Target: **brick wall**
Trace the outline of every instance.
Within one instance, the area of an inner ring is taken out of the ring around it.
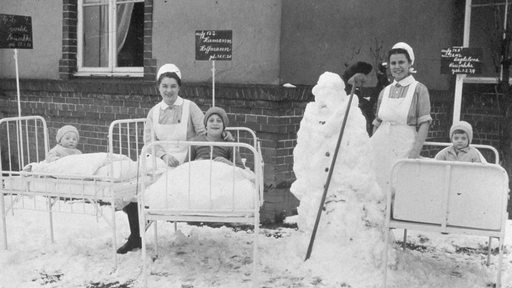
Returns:
[[[59,77],[62,79],[69,79],[74,72],[76,72],[77,62],[77,0],[63,0],[63,13],[62,44],[62,57],[59,61]]]
[[[494,85],[465,85],[463,92],[462,112],[461,113],[462,117],[473,125],[475,143],[488,144],[498,148],[500,144],[500,136],[499,132],[501,117],[500,118],[501,110],[500,103],[504,95],[496,94],[494,90]]]
[[[145,117],[152,106],[161,100],[154,83],[140,80],[90,79],[54,80],[24,80],[20,81],[22,115],[41,115],[46,119],[49,130],[51,148],[55,143],[56,130],[67,123],[75,126],[81,131],[79,149],[87,153],[107,150],[108,127],[113,120]],[[292,211],[298,204],[297,200],[289,193],[288,188],[293,177],[293,149],[296,135],[305,105],[311,98],[309,86],[295,89],[288,89],[272,85],[217,85],[216,94],[216,105],[225,108],[230,119],[231,126],[245,126],[254,130],[260,140],[265,166],[266,201],[262,213],[263,221],[273,221],[275,215],[283,210]],[[14,80],[0,79],[0,117],[17,116],[16,85]],[[211,86],[204,84],[191,84],[182,86],[180,95],[197,103],[204,112],[211,104]]]
[[[63,81],[41,80],[21,80],[21,106],[23,115],[41,115],[47,120],[50,134],[50,146],[55,145],[56,130],[65,124],[76,125],[81,134],[79,149],[85,152],[107,151],[108,127],[113,120],[145,117],[152,106],[160,101],[154,82],[147,82],[140,80],[106,79],[75,79]],[[290,215],[298,205],[298,201],[288,190],[294,180],[293,167],[293,149],[296,144],[296,135],[306,104],[313,99],[309,85],[292,89],[271,85],[216,85],[216,105],[225,108],[230,119],[231,126],[244,126],[253,129],[261,141],[261,145],[265,166],[265,202],[262,213],[262,221],[273,221],[281,216],[283,212]],[[481,91],[466,86],[463,104],[462,119],[471,122],[474,127],[474,143],[488,144],[498,147],[498,122],[499,100],[487,90]],[[430,91],[433,121],[429,134],[429,140],[447,142],[452,117],[453,97],[446,91]],[[0,79],[0,117],[13,116],[17,115],[16,84],[14,80]],[[185,84],[181,90],[181,96],[196,102],[204,112],[211,104],[211,87],[206,84]]]

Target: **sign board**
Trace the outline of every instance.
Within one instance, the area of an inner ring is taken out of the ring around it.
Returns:
[[[31,17],[29,16],[10,15],[6,14],[0,14],[0,48],[19,49],[33,49],[32,40],[32,30]]]
[[[232,60],[232,30],[196,30],[195,34],[196,52],[196,60],[209,60],[228,61]]]
[[[483,52],[481,48],[473,48],[453,47],[441,50],[441,74],[481,74],[482,67],[482,63],[481,61]]]

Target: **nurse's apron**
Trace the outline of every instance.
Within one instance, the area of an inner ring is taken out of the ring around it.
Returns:
[[[159,120],[162,103],[161,101],[155,108],[153,114],[153,127],[154,135],[151,136],[156,138],[161,141],[168,141],[179,140],[183,141],[187,140],[187,133],[189,114],[190,101],[185,99],[184,99],[181,118],[177,124],[159,124]],[[188,151],[186,145],[170,144],[162,147],[167,153],[173,156],[182,164]],[[115,209],[120,210],[130,203],[137,202],[137,196],[129,196],[127,197],[115,197]]]
[[[188,122],[190,111],[190,101],[185,99],[184,100],[182,106],[182,114],[180,119],[177,124],[159,124],[159,120],[162,103],[161,101],[154,111],[153,116],[153,130],[157,139],[161,141],[175,141],[173,140],[186,141],[187,139],[187,134]],[[181,164],[184,162],[187,152],[187,146],[182,144],[169,144],[161,147],[169,154],[176,158]]]
[[[378,113],[378,118],[382,120],[381,124],[377,129],[375,133],[370,140],[373,149],[374,159],[374,164],[377,182],[381,188],[385,196],[390,188],[390,181],[391,169],[393,165],[398,159],[407,158],[409,153],[412,149],[417,134],[416,127],[407,125],[407,116],[409,112],[416,87],[418,82],[415,81],[409,85],[405,98],[390,98],[390,84],[385,88]]]

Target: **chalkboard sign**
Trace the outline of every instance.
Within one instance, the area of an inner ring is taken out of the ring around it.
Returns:
[[[215,60],[228,61],[232,60],[232,30],[196,30],[195,34],[196,52],[196,60]]]
[[[16,48],[23,49],[33,49],[32,40],[32,30],[31,17],[29,16],[10,15],[6,14],[0,14],[0,48],[8,48],[12,49]]]
[[[453,47],[441,50],[441,74],[481,74],[482,66],[481,58],[482,58],[482,48],[473,48]]]

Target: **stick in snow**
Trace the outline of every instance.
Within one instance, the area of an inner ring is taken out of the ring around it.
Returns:
[[[317,214],[313,230],[308,247],[305,259],[305,261],[309,259],[311,255],[314,242],[319,223],[321,215],[325,201],[333,171],[339,150],[339,149],[344,132],[351,104],[355,92],[356,82],[352,86],[350,96],[342,123],[337,143],[331,163],[328,175],[326,182]]]

